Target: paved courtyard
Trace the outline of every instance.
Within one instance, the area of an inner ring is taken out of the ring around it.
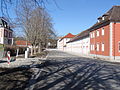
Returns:
[[[55,50],[50,50],[46,62],[45,66],[43,68],[39,68],[41,69],[41,72],[37,78],[36,82],[35,82],[30,85],[34,85],[34,89],[32,90],[120,90],[120,64],[110,63],[105,61],[95,60],[87,58],[80,57],[63,52]]]

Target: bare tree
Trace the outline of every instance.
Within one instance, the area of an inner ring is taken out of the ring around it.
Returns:
[[[22,2],[26,1],[27,0],[0,0],[0,9],[2,16],[10,17],[9,16],[9,12],[7,11],[9,11],[11,7],[17,8]],[[46,3],[49,3],[49,1],[53,1],[53,2],[56,6],[56,7],[60,9],[60,8],[56,2],[56,0],[29,0],[27,1],[31,2],[35,3],[36,6],[40,6],[45,8],[46,7]],[[24,4],[25,4],[25,3],[24,2]]]
[[[34,43],[35,46],[34,47],[38,46],[38,52],[40,53],[42,48],[45,48],[48,38],[52,37],[51,36],[51,35],[55,35],[55,33],[54,33],[51,21],[51,18],[47,12],[42,8],[37,8],[31,13],[33,14],[31,18],[29,19],[31,20],[35,23],[32,24],[34,24],[35,34],[34,34],[36,38],[35,42]],[[37,51],[35,49],[34,49],[34,51]],[[30,23],[32,23],[31,21]],[[35,53],[37,52],[35,52],[33,52]]]
[[[51,18],[47,12],[42,7],[38,6],[36,6],[34,2],[29,2],[29,0],[24,0],[24,2],[21,2],[21,4],[17,10],[16,8],[16,13],[17,13],[19,25],[23,28],[26,38],[27,41],[30,41],[33,47],[35,47],[31,49],[31,56],[33,53],[32,54],[33,50],[34,49],[34,54],[36,54],[36,47],[40,48],[38,50],[39,54],[44,46],[45,48],[46,42],[47,44],[47,39],[51,37],[51,35],[55,35],[53,30],[52,21],[51,23]]]

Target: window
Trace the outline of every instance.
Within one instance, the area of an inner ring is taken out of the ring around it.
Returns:
[[[102,28],[102,35],[104,35],[104,28]]]
[[[92,48],[94,51],[94,44]]]
[[[104,51],[104,43],[102,43],[102,51]]]
[[[97,44],[97,51],[99,51],[99,44]]]
[[[92,36],[94,39],[95,36],[94,31]]]
[[[91,39],[92,37],[92,32],[90,35]]]
[[[91,52],[92,50],[92,43],[91,45]]]
[[[120,53],[120,40],[118,43],[118,50]]]
[[[4,34],[4,36],[7,37],[7,31],[5,29]]]
[[[13,33],[9,32],[9,38],[12,38],[12,34]]]
[[[97,30],[97,36],[99,36],[99,30]]]
[[[105,17],[103,15],[102,20],[105,20]]]

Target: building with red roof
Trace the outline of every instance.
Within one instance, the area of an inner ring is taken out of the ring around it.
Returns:
[[[66,48],[66,42],[67,42],[72,38],[76,36],[70,33],[68,33],[68,34],[58,39],[57,46],[58,49],[61,50],[65,50]]]
[[[18,40],[16,41],[15,42],[16,46],[23,47],[31,47],[31,43],[25,40]]]
[[[65,51],[78,52],[82,54],[88,54],[96,58],[102,58],[116,60],[116,59],[120,60],[120,6],[113,6],[110,10],[101,16],[96,19],[98,19],[96,23],[88,29],[75,36],[70,33],[58,40],[58,49]]]
[[[90,52],[90,48],[89,50],[90,46],[90,42],[89,33],[91,31],[87,30],[84,30],[86,31],[83,31],[77,35],[67,42],[66,49],[66,51],[76,53],[80,53],[78,54],[82,55],[85,54],[83,55],[88,55]]]

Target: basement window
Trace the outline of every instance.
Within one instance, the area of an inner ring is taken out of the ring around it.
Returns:
[[[120,40],[118,43],[118,50],[120,53]]]

